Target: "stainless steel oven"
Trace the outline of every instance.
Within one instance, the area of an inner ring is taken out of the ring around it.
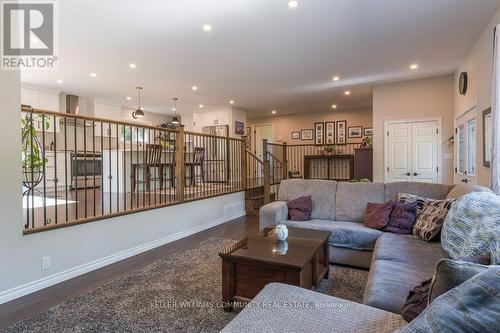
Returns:
[[[98,152],[81,152],[71,153],[71,180],[72,178],[71,187],[72,189],[89,188],[100,187],[102,184],[102,154]]]

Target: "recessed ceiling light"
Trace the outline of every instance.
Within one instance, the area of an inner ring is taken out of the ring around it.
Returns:
[[[341,78],[339,76],[335,76],[331,79],[334,81],[337,81]]]
[[[129,66],[131,69],[135,69],[137,67],[136,64],[132,63],[130,63]]]
[[[200,103],[199,108],[204,108],[204,106],[205,105],[201,104]]]
[[[234,104],[235,102],[232,100],[229,101],[230,104]]]
[[[343,93],[346,95],[350,95],[352,93],[348,90],[347,90]]]
[[[127,100],[131,100],[132,98],[129,96],[126,97]]]
[[[331,105],[332,110],[333,109],[336,109],[338,107],[336,106],[338,105],[335,104]]]
[[[276,114],[278,112],[276,110],[272,110],[271,112],[272,114]]]
[[[203,27],[202,27],[205,32],[209,32],[212,31],[212,26],[208,24],[204,24]]]
[[[94,78],[98,75],[97,74],[93,72],[92,71],[89,75]]]
[[[291,8],[297,8],[299,3],[298,0],[291,0],[289,1],[288,2],[288,6]]]
[[[197,91],[198,89],[198,87],[197,86],[193,86],[190,88],[194,91]]]
[[[410,67],[411,70],[415,70],[419,68],[419,65],[415,63],[416,64],[411,64]]]
[[[63,82],[63,80],[59,79],[55,81],[59,84],[62,84]]]
[[[174,107],[173,106],[172,111],[176,111],[176,107]]]

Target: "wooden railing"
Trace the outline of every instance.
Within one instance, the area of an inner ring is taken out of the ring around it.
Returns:
[[[24,233],[28,234],[147,210],[242,191],[247,187],[246,150],[244,140],[183,131],[183,127],[166,128],[39,110],[23,107],[23,147],[22,152]]]

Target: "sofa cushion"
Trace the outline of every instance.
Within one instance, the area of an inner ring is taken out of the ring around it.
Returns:
[[[458,261],[447,259],[442,259],[437,264],[430,288],[429,295],[429,303],[433,301],[436,298],[445,293],[464,282],[475,275],[488,269],[488,266],[464,261]]]
[[[312,203],[311,196],[305,196],[301,197],[288,201],[288,212],[291,220],[296,221],[305,221],[309,220],[311,215],[312,209]]]
[[[500,291],[500,266],[491,266],[489,269],[474,276],[468,280],[435,299],[419,316],[408,325],[398,332],[476,332],[489,333],[498,332],[500,305],[499,299]]]
[[[386,203],[367,203],[367,211],[364,220],[364,226],[375,229],[382,229],[388,224],[390,215],[392,211],[394,203],[393,201],[390,201]]]
[[[426,203],[418,215],[412,232],[419,238],[426,241],[431,241],[439,237],[444,221],[454,199],[448,200],[433,200]]]
[[[331,231],[330,240],[329,239],[330,245],[340,247],[358,250],[373,250],[377,238],[381,236],[384,232],[374,229],[368,228],[359,223],[351,222],[324,220],[317,220],[304,221],[292,221],[288,220],[283,223],[290,227],[305,228],[317,230]]]
[[[445,199],[448,193],[453,189],[454,185],[434,184],[430,183],[408,182],[395,182],[391,183],[386,183],[384,190],[384,201],[395,200],[399,193],[408,193],[428,198],[435,199]]]
[[[405,321],[398,315],[346,300],[325,295],[320,293],[290,285],[275,283],[270,283],[220,332],[224,333],[241,332],[356,332],[360,333],[367,332],[379,333],[392,332],[396,329],[405,325]]]
[[[410,234],[414,225],[416,220],[417,210],[417,202],[405,203],[395,202],[390,215],[388,224],[384,227],[383,231],[391,232],[398,234]]]
[[[400,235],[385,233],[377,240],[374,250],[371,266],[365,291],[363,303],[378,308],[396,313],[400,313],[410,290],[423,281],[432,278],[436,264],[440,259],[447,256],[439,243],[429,243],[418,239],[412,235]]]
[[[441,235],[442,246],[449,255],[453,258],[468,256],[474,256],[487,255],[491,257],[491,264],[500,264],[500,197],[488,192],[472,192],[456,200],[450,209],[446,217]]]
[[[304,196],[311,196],[313,207],[311,215],[311,219],[324,219],[335,220],[335,206],[336,188],[337,184],[335,181],[305,179],[288,179],[282,181],[279,188],[278,199],[282,201],[287,201]]]
[[[488,192],[492,193],[493,192],[489,189],[485,187],[468,183],[462,183],[457,185],[448,193],[447,198],[448,199],[457,199],[463,196],[472,192]]]
[[[380,183],[356,183],[340,182],[337,184],[336,205],[336,220],[340,221],[363,222],[366,211],[367,203],[384,203],[384,184]]]

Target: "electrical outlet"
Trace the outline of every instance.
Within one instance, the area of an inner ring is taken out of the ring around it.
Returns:
[[[46,256],[41,258],[41,270],[44,271],[50,269],[51,265],[51,258],[50,256]]]

